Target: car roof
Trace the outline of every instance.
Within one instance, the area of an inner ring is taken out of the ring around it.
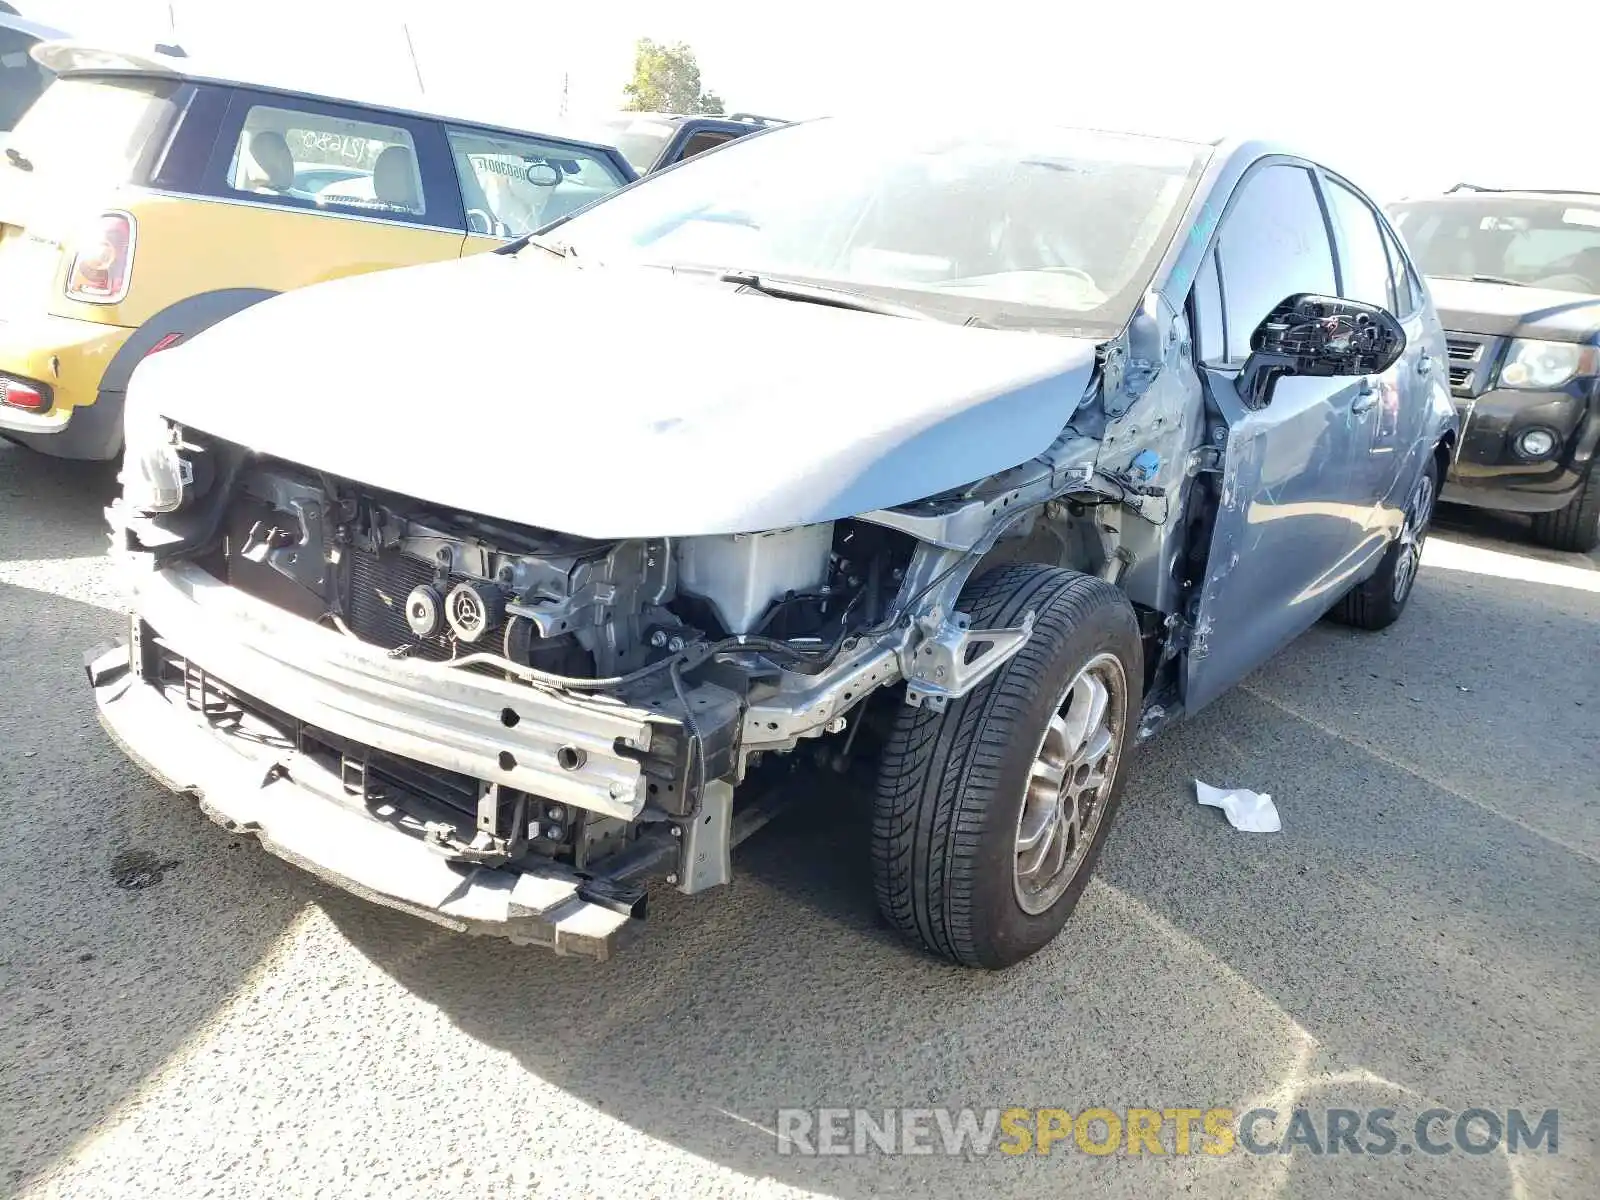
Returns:
[[[35,60],[59,76],[144,77],[245,88],[272,94],[313,99],[426,120],[440,120],[513,134],[540,135],[599,150],[618,152],[615,142],[592,134],[589,130],[558,119],[529,122],[484,119],[462,109],[431,108],[412,97],[403,102],[351,95],[342,96],[316,88],[306,88],[212,68],[191,58],[129,51],[73,39],[61,39],[37,43],[29,52]]]

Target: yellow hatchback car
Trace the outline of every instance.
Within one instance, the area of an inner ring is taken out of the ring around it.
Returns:
[[[538,228],[632,181],[637,174],[616,146],[337,99],[197,74],[187,59],[145,58],[67,41],[36,45],[34,59],[58,76],[16,126],[0,160],[0,436],[60,458],[111,459],[121,453],[122,401],[129,376],[142,359],[276,293],[345,275],[464,256]],[[239,370],[293,369],[296,347],[283,346],[277,363],[239,363]]]

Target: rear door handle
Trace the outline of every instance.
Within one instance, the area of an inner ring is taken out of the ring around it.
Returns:
[[[1359,415],[1368,412],[1378,404],[1378,389],[1370,379],[1363,382],[1355,398],[1351,403],[1350,410],[1353,414]]]

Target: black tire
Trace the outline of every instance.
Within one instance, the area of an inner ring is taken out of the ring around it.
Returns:
[[[1431,455],[1408,500],[1404,526],[1385,552],[1378,569],[1370,578],[1347,593],[1331,609],[1329,615],[1338,622],[1369,631],[1382,630],[1395,623],[1404,611],[1414,590],[1422,553],[1438,497],[1439,471],[1437,462]]]
[[[879,907],[890,924],[931,951],[959,964],[990,969],[1005,968],[1036,952],[1056,936],[1072,912],[1092,872],[1116,809],[1142,709],[1143,649],[1134,612],[1120,591],[1098,578],[1054,567],[1014,564],[996,568],[969,582],[957,604],[977,628],[1014,626],[1031,609],[1037,617],[1032,638],[995,675],[941,712],[901,705],[881,757],[872,828],[874,880]],[[1036,914],[1023,909],[1018,859],[1019,827],[1036,756],[1069,688],[1090,666],[1114,678],[1113,658],[1123,673],[1120,712],[1108,707],[1103,727],[1115,737],[1115,757],[1088,806],[1095,823],[1071,842],[1086,846],[1063,860],[1064,891]]]
[[[1536,514],[1532,522],[1532,536],[1539,544],[1555,550],[1586,553],[1600,547],[1600,463],[1591,462],[1583,483],[1575,497],[1564,507],[1553,512]]]

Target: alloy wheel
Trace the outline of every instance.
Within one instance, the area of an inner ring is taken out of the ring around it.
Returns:
[[[1397,605],[1405,601],[1420,569],[1422,553],[1431,518],[1435,495],[1433,478],[1425,471],[1418,480],[1407,509],[1399,540],[1399,556],[1394,569],[1392,596]]]
[[[1037,915],[1051,908],[1078,874],[1093,844],[1123,748],[1128,683],[1122,662],[1110,653],[1093,658],[1067,685],[1040,740],[1030,770],[1015,841],[1014,885],[1017,902],[1026,913]]]

